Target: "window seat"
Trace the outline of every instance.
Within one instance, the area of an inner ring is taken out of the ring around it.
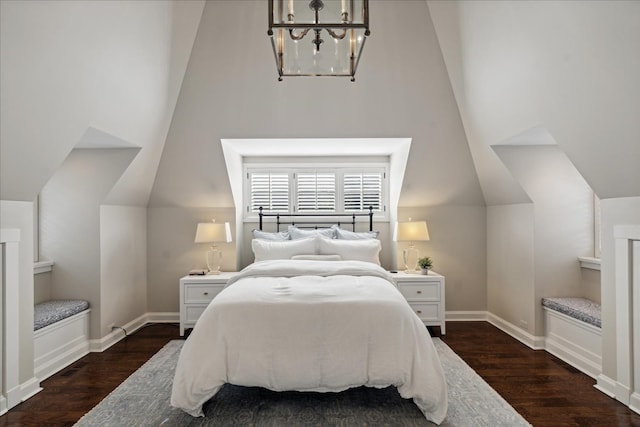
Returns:
[[[89,352],[89,314],[91,310],[87,301],[79,300],[54,300],[37,304],[34,308],[34,360],[35,376],[42,381],[75,361]]]
[[[567,315],[576,319],[592,325],[601,329],[601,309],[599,304],[585,298],[569,297],[564,297],[560,298],[542,298],[542,305],[551,309]]]
[[[542,298],[542,304],[544,311],[545,350],[556,356],[592,377],[596,378],[601,373],[602,365],[601,311],[599,304],[585,298],[571,297],[561,298]]]
[[[82,300],[52,300],[37,304],[34,308],[34,331],[35,331],[86,310],[89,308],[89,302]]]

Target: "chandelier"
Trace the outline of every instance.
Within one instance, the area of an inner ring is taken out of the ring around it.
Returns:
[[[355,81],[355,74],[366,38],[370,34],[369,27],[368,0],[268,0],[269,26],[268,35],[270,36],[280,82],[283,77],[296,76],[336,76],[351,77],[351,81]]]

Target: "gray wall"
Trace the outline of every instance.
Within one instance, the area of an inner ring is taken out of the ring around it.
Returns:
[[[594,232],[593,193],[583,178],[559,147],[552,145],[526,146],[502,146],[494,147],[498,155],[532,201],[530,223],[525,222],[521,211],[517,210],[515,218],[503,218],[508,223],[532,231],[533,240],[520,240],[521,245],[513,248],[516,257],[520,252],[524,257],[526,269],[517,273],[506,282],[493,277],[488,278],[496,292],[491,298],[501,299],[502,288],[518,287],[523,282],[528,282],[533,288],[502,303],[512,303],[516,306],[533,304],[534,324],[525,319],[509,317],[504,319],[538,336],[544,334],[543,313],[540,301],[542,297],[565,296],[586,296],[581,285],[581,272],[577,257],[592,255],[594,246]],[[499,256],[492,256],[492,260],[498,264],[492,269],[501,269],[504,262]],[[528,259],[533,253],[533,272],[529,268]],[[518,303],[518,299],[525,299],[526,303]],[[524,245],[533,245],[529,249]],[[493,240],[500,237],[494,235]]]
[[[103,336],[111,332],[111,324],[122,326],[135,319],[147,313],[147,217],[146,208],[140,207],[100,205],[100,214],[100,331],[98,336]]]
[[[177,313],[179,309],[179,279],[193,269],[206,269],[205,253],[210,245],[206,244],[194,244],[197,222],[208,222],[215,218],[217,222],[233,222],[236,210],[227,208],[189,208],[167,207],[147,209],[147,220],[148,234],[147,238],[148,278],[147,296],[149,312],[170,312]],[[219,245],[223,253],[222,271],[236,271],[237,256],[235,251],[237,238],[234,227],[231,226],[233,242]]]
[[[528,213],[519,204],[531,202],[514,174],[506,168],[491,147],[534,128],[543,126],[602,201],[602,247],[601,294],[603,325],[603,373],[611,379],[616,379],[615,330],[615,295],[613,227],[618,224],[639,224],[638,201],[640,194],[640,145],[637,140],[640,133],[640,81],[637,77],[640,73],[640,3],[623,1],[527,2],[482,1],[428,1],[429,6],[470,147],[488,208],[489,309],[504,313],[505,318],[517,325],[519,319],[512,305],[521,306],[529,316],[537,309],[537,298],[531,292],[540,270],[531,271],[534,258],[555,259],[557,252],[562,263],[570,263],[565,245],[545,253],[548,243],[533,236],[508,234],[508,225],[523,221],[528,232],[535,225],[532,233],[550,233],[554,226],[536,218],[538,206],[531,205]],[[510,246],[521,271],[499,263],[513,259],[501,257]],[[522,286],[530,289],[520,297],[498,299]],[[582,255],[592,256],[593,248],[583,251],[577,248],[572,258]],[[594,293],[593,289],[577,287],[576,292]],[[539,175],[540,184],[546,184],[546,175]],[[527,283],[518,282],[518,276]]]
[[[90,337],[94,339],[103,336],[103,327],[101,323],[101,265],[100,206],[110,190],[137,153],[139,149],[74,149],[42,190],[40,200],[40,253],[46,259],[55,260],[55,265],[51,277],[51,294],[54,299],[85,299],[90,302],[92,309],[90,316]]]
[[[175,289],[179,275],[186,273],[189,262],[185,260],[180,270],[171,272],[171,284],[160,278],[152,280],[156,272],[165,270],[169,254],[196,251],[191,242],[196,222],[181,223],[195,210],[235,209],[220,142],[221,138],[302,138],[409,137],[413,139],[399,201],[399,209],[415,207],[451,208],[452,215],[430,226],[430,232],[446,241],[461,243],[456,231],[465,228],[470,217],[472,224],[484,223],[484,201],[426,3],[413,1],[371,1],[371,37],[366,46],[354,84],[347,79],[293,78],[278,82],[271,48],[265,27],[265,6],[263,1],[214,1],[206,4],[201,23],[149,202],[149,278],[150,306],[153,310],[176,305],[175,292],[167,293],[169,286]],[[459,257],[458,265],[469,265],[473,273],[456,273],[454,268],[446,268],[456,289],[447,302],[447,306],[485,309],[484,298],[476,298],[485,286],[484,269],[476,252],[443,252],[453,248],[442,242],[443,253],[436,265],[454,265],[443,260]],[[175,240],[158,241],[161,235],[178,235],[182,228],[185,233],[185,246],[175,247]],[[391,242],[383,240],[385,264],[393,264]],[[484,248],[484,234],[481,226],[472,234],[474,243]],[[246,243],[239,267],[250,257]],[[243,31],[237,32],[237,22],[245,22]],[[305,156],[305,147],[301,146],[299,156]],[[384,237],[390,228],[380,227]]]
[[[34,293],[33,257],[33,201],[87,131],[92,127],[116,136],[121,146],[142,148],[140,154],[127,171],[119,170],[119,179],[114,178],[109,196],[109,203],[146,207],[160,157],[204,5],[204,1],[64,1],[1,1],[0,6],[0,152],[0,195],[2,210],[1,227],[20,227],[23,238],[21,248],[20,341],[21,351],[20,382],[33,378],[33,315]],[[82,236],[70,223],[79,218],[77,225],[81,228],[97,218],[98,202],[88,219],[82,218],[82,207],[61,221],[65,229],[58,240],[67,250],[79,257],[68,264],[55,259],[54,271],[60,265],[63,270],[77,267],[76,274],[86,271],[91,281],[100,270],[95,255],[99,243],[96,239],[98,224],[92,224],[88,236]],[[99,338],[98,305],[92,312],[92,338]],[[82,296],[86,291],[83,280],[69,295]],[[85,181],[75,184],[100,185],[92,182],[97,177],[87,176]],[[90,292],[95,305],[96,292]]]

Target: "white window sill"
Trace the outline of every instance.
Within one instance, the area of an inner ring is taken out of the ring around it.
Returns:
[[[599,258],[587,257],[578,257],[579,260],[581,268],[596,270],[600,271],[601,269],[601,261]]]
[[[34,274],[39,274],[48,272],[52,271],[53,266],[54,262],[50,260],[44,260],[46,261],[42,261],[36,262],[34,264]]]

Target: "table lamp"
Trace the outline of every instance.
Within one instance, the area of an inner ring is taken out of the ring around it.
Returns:
[[[429,235],[426,221],[413,221],[409,217],[409,221],[401,222],[396,222],[394,231],[393,240],[396,241],[406,241],[410,242],[408,247],[403,252],[403,258],[406,273],[418,273],[418,266],[419,252],[413,243],[416,241],[429,241]]]
[[[195,243],[210,243],[212,244],[210,248],[206,253],[206,262],[208,270],[208,274],[219,274],[222,260],[222,253],[218,248],[216,243],[224,242],[228,243],[232,241],[230,226],[228,222],[222,223],[216,223],[214,219],[209,223],[198,223],[195,238]]]

